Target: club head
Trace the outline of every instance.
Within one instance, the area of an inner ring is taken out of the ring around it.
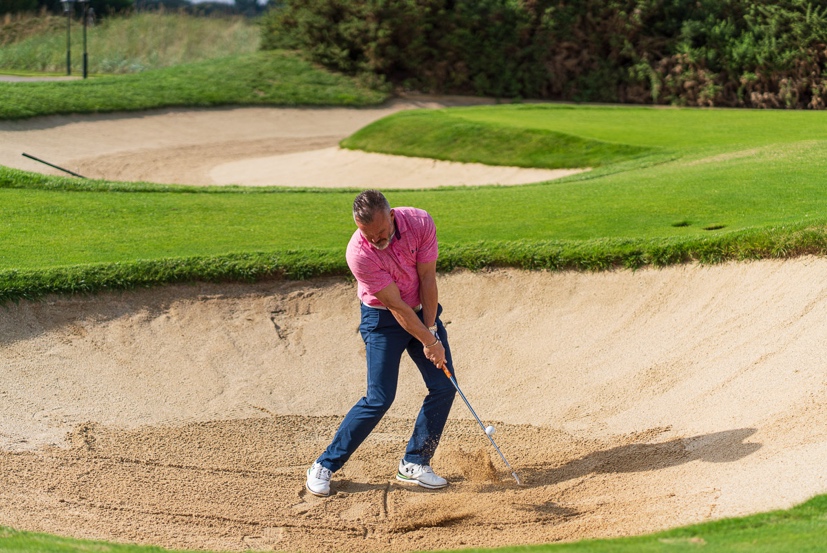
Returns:
[[[517,471],[512,471],[512,473],[511,473],[516,482],[518,486],[522,487],[526,485],[522,483],[516,472]]]

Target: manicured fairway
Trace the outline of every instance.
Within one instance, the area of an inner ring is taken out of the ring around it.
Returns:
[[[629,157],[607,153],[608,164],[592,173],[544,184],[510,187],[451,188],[428,191],[395,191],[388,194],[394,205],[415,205],[430,211],[438,221],[443,246],[466,246],[480,243],[558,241],[579,243],[612,240],[672,244],[676,241],[713,239],[731,232],[782,226],[820,226],[827,217],[826,170],[827,113],[801,112],[538,106],[503,106],[406,113],[385,120],[440,126],[458,119],[496,128],[520,125],[543,131],[553,129],[608,143],[630,143],[650,150]],[[313,248],[338,249],[353,230],[347,209],[355,191],[288,192],[209,190],[150,192],[163,189],[149,185],[128,193],[63,191],[73,180],[28,175],[10,170],[1,170],[0,187],[23,186],[1,189],[0,257],[4,268],[34,268],[164,257],[223,255],[229,253]],[[378,136],[370,136],[371,127],[349,142],[394,144],[395,129],[391,124]],[[475,136],[457,138],[473,146]],[[35,189],[54,185],[54,190]]]
[[[617,156],[596,172],[537,187],[527,186],[517,190],[486,190],[463,194],[462,209],[471,211],[467,204],[492,202],[499,216],[491,229],[476,225],[475,217],[463,218],[463,227],[491,239],[538,239],[659,238],[709,235],[708,226],[729,231],[793,223],[807,223],[823,220],[827,129],[827,114],[821,112],[764,111],[529,105],[469,108],[399,114],[367,127],[346,142],[346,146],[409,155],[408,137],[421,129],[449,131],[459,125],[474,124],[476,132],[463,136],[454,156],[447,156],[441,144],[418,140],[415,153],[459,160],[476,150],[476,143],[490,131],[513,128],[567,135],[573,138],[594,141],[596,146],[623,145],[649,149],[624,160],[624,156]],[[524,155],[536,154],[531,143],[519,144]],[[559,166],[572,167],[577,165],[561,154]],[[509,227],[511,218],[521,219],[522,228]],[[459,241],[448,227],[446,237]],[[450,205],[461,203],[454,196]],[[511,137],[519,143],[519,133]]]
[[[472,121],[534,129],[550,130],[596,140],[633,145],[675,149],[683,152],[713,150],[732,150],[793,141],[823,139],[827,134],[824,124],[827,120],[827,113],[816,111],[786,110],[753,110],[649,107],[543,105],[518,105],[514,106],[456,108],[448,111],[451,117]],[[418,112],[419,116],[434,116],[437,114]]]
[[[213,194],[64,192],[37,190],[7,190],[0,190],[3,218],[0,228],[0,240],[6,241],[0,253],[4,268],[42,268],[73,264],[160,258],[297,248],[330,247],[347,240],[347,213],[350,197],[344,194],[318,196],[303,194]],[[9,263],[17,258],[18,264]]]

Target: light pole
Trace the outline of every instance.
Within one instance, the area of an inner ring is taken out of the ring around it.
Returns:
[[[86,79],[88,74],[88,66],[87,43],[87,12],[89,8],[89,0],[75,0],[82,4],[83,22],[83,79]]]
[[[74,5],[75,0],[61,0],[65,12],[67,17],[67,46],[66,55],[67,75],[71,75],[71,50],[70,27],[71,17]]]

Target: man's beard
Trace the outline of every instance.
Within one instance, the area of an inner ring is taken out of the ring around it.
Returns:
[[[375,249],[379,250],[383,250],[387,249],[389,245],[393,242],[395,236],[396,230],[395,222],[393,225],[392,223],[391,233],[388,239],[384,240],[379,243],[372,244]]]

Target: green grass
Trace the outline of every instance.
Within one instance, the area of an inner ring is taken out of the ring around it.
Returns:
[[[112,76],[83,80],[58,82],[0,83],[0,119],[16,119],[53,114],[92,113],[144,110],[154,108],[182,106],[258,105],[341,105],[358,106],[378,103],[384,100],[384,94],[359,85],[351,79],[318,68],[288,52],[272,51],[221,58],[150,71],[141,74]]]
[[[465,120],[519,128],[550,130],[590,139],[646,147],[668,148],[689,151],[701,149],[737,149],[810,138],[810,133],[816,131],[823,134],[818,125],[825,115],[821,112],[797,110],[762,110],[602,106],[538,105],[525,104],[490,107],[476,107],[441,110],[451,116]]]
[[[459,123],[476,125],[474,132],[505,132],[509,130],[544,132],[565,136],[570,140],[594,141],[626,148],[637,148],[660,152],[670,151],[699,156],[712,152],[719,153],[804,140],[823,139],[827,134],[824,125],[827,115],[819,111],[660,108],[644,107],[526,104],[459,108],[399,113],[367,127],[346,141],[353,148],[400,153],[404,155],[411,140],[406,136],[412,123],[434,135]],[[453,159],[443,154],[441,142],[432,143],[426,135],[414,143],[418,154]],[[473,149],[475,136],[466,136],[465,150]],[[383,141],[389,144],[384,148],[377,146]],[[464,150],[463,155],[474,155]]]
[[[579,158],[587,142],[602,154],[596,171],[548,183],[514,187],[486,187],[387,192],[392,205],[415,205],[431,211],[438,225],[442,250],[439,268],[499,266],[557,269],[597,269],[678,263],[693,260],[705,262],[827,253],[827,114],[818,112],[712,110],[550,106],[503,106],[410,113],[390,118],[391,123],[402,121],[402,136],[411,134],[407,122],[432,123],[439,138],[443,126],[473,130],[456,136],[455,151],[471,150],[479,136],[490,134],[512,142],[493,154],[514,151],[527,157],[544,155],[545,133],[570,135]],[[167,187],[145,184],[119,184],[44,176],[0,168],[0,286],[2,298],[35,297],[46,292],[86,291],[198,279],[252,279],[274,274],[301,278],[318,274],[348,274],[341,251],[354,228],[349,213],[354,191]],[[379,126],[379,138],[364,130],[359,137],[395,144],[395,126]],[[420,141],[436,155],[447,153],[441,136],[436,142]],[[453,127],[453,119],[472,122],[471,127]],[[613,147],[625,143],[638,150]]]
[[[367,127],[346,142],[348,146],[408,155],[427,155],[460,161],[475,151],[475,137],[496,134],[507,137],[509,130],[568,135],[574,139],[649,149],[649,153],[618,164],[622,157],[608,155],[596,171],[541,186],[528,186],[512,191],[475,190],[463,195],[463,202],[484,202],[498,194],[495,210],[499,216],[495,230],[473,217],[464,219],[463,231],[494,239],[515,239],[517,228],[524,239],[666,238],[707,236],[713,226],[729,231],[806,222],[820,223],[827,215],[824,195],[827,134],[827,112],[664,109],[605,107],[536,106],[528,105],[456,109],[396,115],[383,121],[380,127]],[[438,140],[430,141],[430,137],[451,126],[468,123],[476,130],[453,153]],[[524,158],[541,156],[543,151],[526,142],[517,131],[501,151],[519,150]],[[407,144],[411,120],[437,130],[424,134],[414,150],[395,145]],[[559,155],[560,166],[576,167],[581,155]],[[501,163],[498,155],[492,162]]]
[[[12,551],[30,553],[158,553],[169,551],[158,547],[111,543],[99,541],[81,540],[45,534],[18,531],[10,528],[0,527],[0,551]]]
[[[569,543],[487,549],[465,549],[464,552],[529,553],[661,553],[680,551],[703,551],[707,553],[803,553],[827,551],[825,539],[827,535],[827,496],[819,496],[789,510],[777,511],[740,518],[727,519],[680,528],[645,536],[604,540],[591,540]],[[14,530],[0,527],[0,551],[68,553],[72,552],[105,551],[116,553],[153,553],[166,551],[161,548],[74,539]]]
[[[827,120],[822,112],[703,110],[552,106],[507,106],[402,114],[356,135],[347,144],[396,151],[452,159],[475,154],[481,162],[573,167],[587,161],[598,170],[555,182],[517,187],[486,187],[387,192],[392,205],[414,205],[431,211],[438,224],[441,246],[440,269],[505,265],[537,269],[635,267],[699,260],[704,262],[827,253]],[[270,275],[302,278],[324,274],[347,274],[342,250],[354,227],[349,212],[354,191],[164,186],[138,183],[114,183],[52,177],[0,167],[0,302],[55,292],[82,292],[192,280],[253,280]],[[827,496],[821,496],[793,509],[681,528],[649,536],[530,547],[501,548],[497,553],[678,551],[699,549],[716,552],[791,552],[826,551]],[[159,551],[154,548],[88,542],[0,528],[0,551]],[[275,85],[266,92],[284,103],[367,102],[373,97],[346,81],[327,75],[305,89],[291,82],[284,96],[276,96]],[[155,92],[163,74],[174,83],[185,72],[213,71],[213,79],[243,71],[211,61],[172,70],[144,73],[139,79],[154,79]],[[277,53],[249,66],[253,77],[238,90],[258,90],[261,65],[284,63],[304,79],[312,70],[291,55]],[[356,100],[318,84],[329,78],[354,92]],[[183,102],[209,99],[203,89],[190,91]],[[50,102],[35,103],[28,115],[43,114]],[[130,86],[111,93],[122,102],[130,96]]]
[[[538,546],[534,547],[497,549],[501,553],[515,551],[530,553],[550,552],[555,553],[651,553],[678,551],[703,551],[707,553],[733,553],[737,552],[764,553],[820,552],[827,551],[827,496],[818,496],[803,504],[787,511],[777,511],[740,518],[726,519],[672,530],[647,536],[609,540],[591,540],[567,544]]]
[[[566,168],[596,167],[648,156],[659,152],[658,148],[621,144],[586,138],[554,131],[553,129],[479,122],[456,116],[449,109],[424,113],[417,111],[400,113],[372,123],[342,142],[343,147],[374,152],[496,165],[557,169]]]
[[[126,17],[112,17],[104,19],[100,24],[87,28],[87,47],[90,73],[99,74],[133,73],[230,56],[251,54],[257,51],[260,43],[260,28],[244,17],[197,17],[179,13],[168,14],[143,12]],[[15,21],[18,25],[8,24],[10,35],[14,27],[24,27],[19,39],[0,48],[0,72],[19,71],[66,73],[66,31],[65,18],[44,15],[23,26],[24,21]],[[76,19],[71,25],[72,66],[75,76],[82,73],[82,23]]]

